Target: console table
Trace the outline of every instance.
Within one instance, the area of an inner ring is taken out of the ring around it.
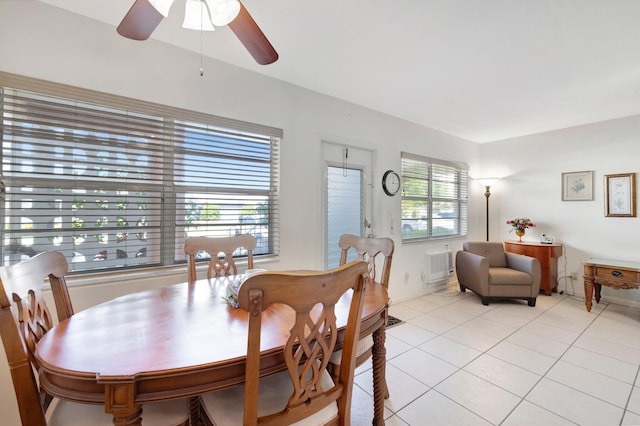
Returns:
[[[504,241],[505,251],[528,256],[533,257],[539,260],[541,268],[541,276],[540,289],[548,296],[557,291],[557,258],[562,256],[563,250],[562,244],[553,243],[551,244],[538,243],[534,242]]]
[[[586,309],[590,312],[592,305],[592,299],[595,291],[595,295],[596,303],[599,303],[601,296],[601,286],[604,285],[616,289],[636,289],[640,288],[640,262],[623,261],[619,261],[608,259],[599,259],[595,258],[584,262],[584,280],[585,302]]]

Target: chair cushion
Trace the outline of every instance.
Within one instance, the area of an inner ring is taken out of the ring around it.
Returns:
[[[496,242],[466,242],[462,244],[464,250],[487,258],[489,262],[490,267],[507,267],[507,260],[502,243]]]
[[[47,411],[47,425],[52,426],[84,426],[88,425],[97,426],[113,426],[113,416],[105,412],[103,405],[87,404],[79,403],[58,399],[54,399]],[[142,424],[174,426],[184,424],[189,418],[189,408],[188,401],[184,399],[178,400],[171,400],[154,403],[148,403],[143,405],[142,419]]]
[[[530,286],[533,282],[533,278],[530,274],[509,268],[499,267],[489,267],[489,285],[521,285]]]
[[[373,347],[373,335],[369,335],[357,341],[356,350],[356,358],[358,357],[368,350]],[[342,350],[338,350],[333,353],[329,361],[331,364],[338,365],[341,363],[342,354]]]
[[[214,425],[224,426],[229,425],[243,425],[244,395],[244,385],[239,385],[230,388],[208,393],[201,396],[203,410]],[[293,391],[293,387],[289,373],[285,371],[260,379],[259,392],[258,415],[262,416],[278,412],[284,408]],[[293,426],[307,426],[324,425],[338,416],[338,409],[336,401],[315,414],[292,425]],[[335,385],[329,374],[325,369],[321,383],[325,389]]]

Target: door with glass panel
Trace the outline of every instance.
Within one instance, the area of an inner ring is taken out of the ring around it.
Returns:
[[[327,142],[323,142],[324,178],[324,195],[325,235],[325,267],[330,268],[338,266],[340,258],[339,239],[342,234],[349,233],[362,236],[372,236],[371,217],[372,205],[371,201],[372,185],[372,151]],[[355,255],[351,252],[349,261],[355,259]]]

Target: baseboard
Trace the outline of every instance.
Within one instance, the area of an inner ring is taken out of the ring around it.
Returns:
[[[437,292],[448,290],[454,288],[458,288],[458,284],[457,280],[452,281],[445,281],[440,283],[434,284],[427,284],[425,290],[419,294],[408,296],[401,298],[392,297],[392,304],[397,303],[403,303],[419,297],[431,294]]]
[[[640,308],[640,300],[634,299],[629,299],[627,295],[632,294],[639,294],[637,290],[631,289],[623,289],[608,291],[608,287],[603,286],[602,290],[608,294],[602,294],[601,302],[610,303],[635,308]],[[561,292],[564,294],[585,300],[584,287],[582,283],[572,285],[570,282],[567,287],[567,280],[558,282],[557,292]],[[594,297],[593,304],[596,304]],[[634,293],[627,293],[630,291]]]
[[[430,284],[426,286],[426,290],[425,294],[431,294],[435,292],[443,290],[448,288],[451,284],[450,282],[446,281],[434,284]]]
[[[601,298],[601,302],[611,303],[634,308],[640,308],[640,301],[623,298],[614,297],[608,296]],[[596,304],[595,299],[593,301],[594,306]],[[619,290],[622,291],[630,291],[628,290]],[[583,300],[585,295],[582,295]],[[632,291],[634,290],[629,290]]]
[[[454,278],[449,281],[433,285],[428,285],[424,293],[416,296],[410,296],[400,299],[394,299],[394,302],[401,303],[408,301],[414,298],[446,290],[457,290],[459,286],[458,280]],[[610,303],[635,308],[640,308],[640,300],[635,300],[622,297],[612,297],[611,295],[607,295],[601,299],[601,302]],[[581,297],[584,301],[584,292],[575,292],[575,294],[568,294],[566,290],[561,290],[566,294],[575,297]],[[634,289],[628,290],[624,289],[619,291],[621,292],[634,291]],[[546,297],[541,292],[540,297]],[[596,303],[594,298],[593,303],[594,305]]]

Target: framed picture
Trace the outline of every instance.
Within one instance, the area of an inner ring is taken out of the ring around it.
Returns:
[[[572,172],[562,173],[562,201],[586,201],[593,200],[593,171],[580,171],[578,172]]]
[[[606,217],[636,217],[636,173],[624,173],[618,174],[605,175],[605,207]]]

